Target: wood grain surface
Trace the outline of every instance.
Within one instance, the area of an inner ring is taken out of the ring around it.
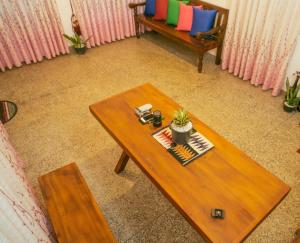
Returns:
[[[209,242],[239,242],[245,239],[255,228],[281,201],[288,193],[290,188],[284,183],[257,163],[244,153],[198,119],[194,115],[190,114],[194,127],[215,145],[213,149],[191,163],[184,167],[152,137],[153,132],[158,131],[151,125],[141,125],[134,112],[134,108],[147,103],[153,104],[153,110],[159,109],[165,118],[163,127],[170,123],[175,111],[180,108],[178,104],[150,84],[146,84],[109,98],[90,106],[90,110],[95,117],[130,157],[182,214],[195,229]],[[214,219],[210,216],[212,207],[225,209],[226,215],[224,220]]]
[[[103,242],[111,243],[116,242],[103,215],[100,210],[84,179],[75,163],[73,163],[58,169],[40,177],[39,178],[39,182],[50,218],[58,241],[60,243],[96,243]]]

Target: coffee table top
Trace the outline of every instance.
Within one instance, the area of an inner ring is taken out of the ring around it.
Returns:
[[[141,125],[134,113],[134,108],[147,103],[151,103],[154,109],[160,109],[165,119],[162,126],[167,125],[172,120],[174,113],[180,106],[153,86],[148,83],[97,103],[90,106],[90,110],[95,117],[118,143],[130,157],[173,204],[196,230],[208,241],[217,242],[239,242],[247,237],[255,228],[281,201],[287,194],[290,189],[286,184],[262,167],[240,150],[195,117],[190,114],[194,127],[215,145],[213,149],[184,167],[152,137],[152,133],[158,130],[151,125]],[[211,208],[221,208],[225,210],[225,220],[211,218]]]

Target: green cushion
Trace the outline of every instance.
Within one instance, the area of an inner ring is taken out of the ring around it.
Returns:
[[[180,1],[176,0],[168,0],[168,13],[166,23],[168,24],[177,25],[179,16],[180,4],[180,2],[184,4],[188,4],[189,2],[189,0]]]

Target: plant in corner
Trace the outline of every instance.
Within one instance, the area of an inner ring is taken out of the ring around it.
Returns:
[[[74,36],[70,36],[65,34],[62,35],[71,42],[74,49],[75,49],[76,53],[80,54],[84,54],[86,51],[86,45],[87,41],[92,37],[87,38],[86,40],[82,40],[81,36],[77,35],[79,34],[76,34],[76,32]]]
[[[190,137],[191,132],[193,127],[189,117],[187,113],[188,112],[183,109],[179,109],[181,110],[176,111],[174,118],[170,126],[170,128],[172,132],[172,138],[174,143],[179,144],[186,144],[188,141]]]
[[[292,112],[296,110],[300,102],[300,97],[298,97],[298,94],[300,90],[300,84],[298,84],[298,83],[300,76],[300,72],[297,72],[297,76],[294,84],[292,86],[290,83],[288,78],[286,81],[286,90],[285,99],[283,107],[286,112]]]

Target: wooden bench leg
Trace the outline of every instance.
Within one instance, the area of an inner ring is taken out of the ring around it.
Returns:
[[[221,46],[218,47],[217,52],[215,63],[216,65],[220,65],[221,64],[221,60],[222,48],[222,43]]]
[[[120,173],[124,170],[129,159],[129,156],[123,151],[119,160],[115,168],[115,173],[119,174]]]
[[[136,36],[139,40],[140,36],[140,26],[138,21],[137,20],[135,25],[136,25],[135,29],[136,27]]]
[[[136,6],[134,9],[134,16],[135,26],[136,32],[136,36],[139,40],[140,36],[140,27],[138,19],[138,15],[137,8]]]
[[[204,53],[200,52],[199,54],[198,61],[198,72],[201,73],[202,72],[202,68],[203,64],[202,65],[203,61],[203,57]]]

